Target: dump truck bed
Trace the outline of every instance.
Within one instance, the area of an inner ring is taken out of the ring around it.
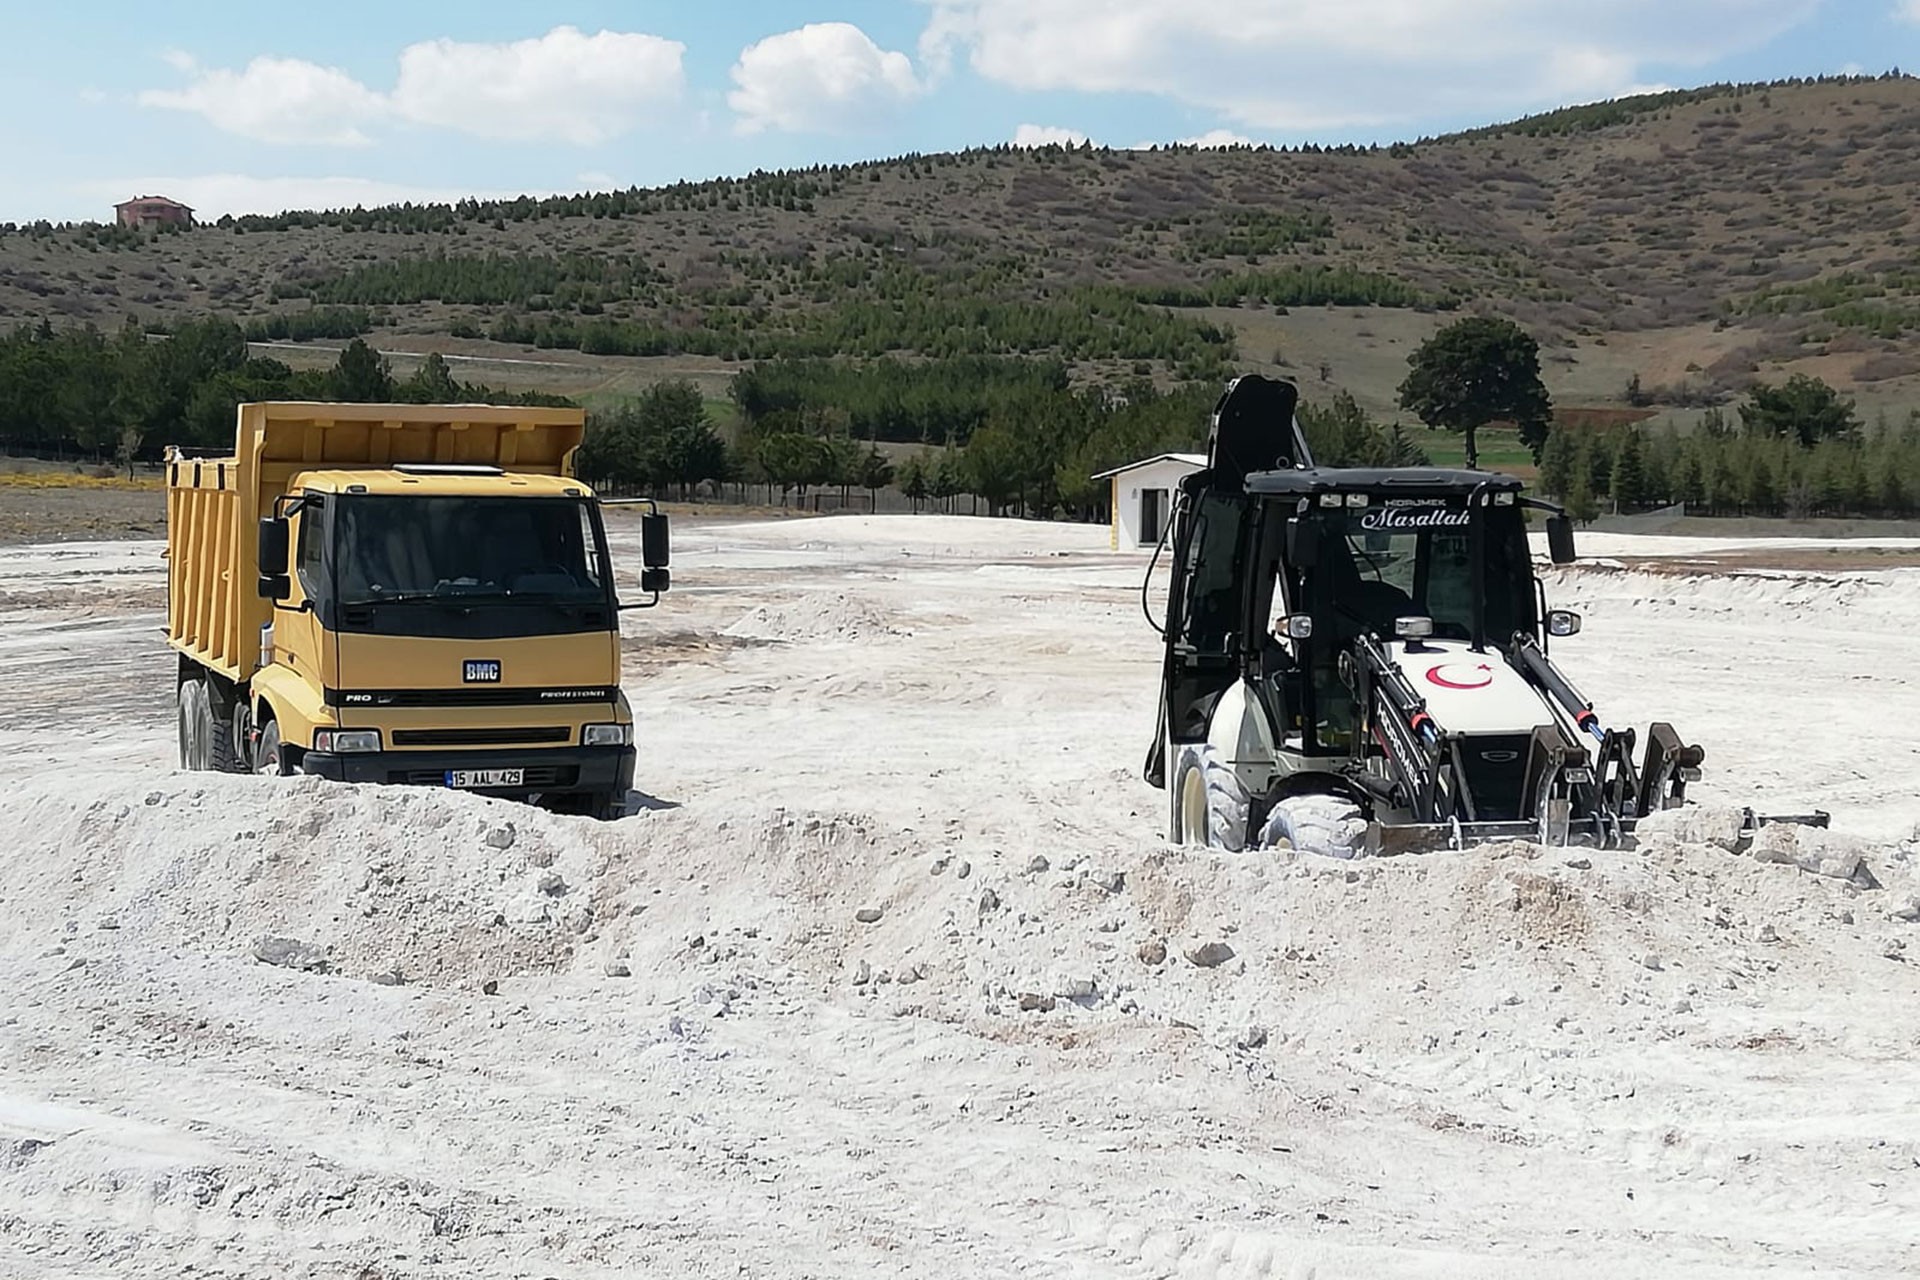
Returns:
[[[571,476],[573,457],[584,436],[584,417],[579,409],[511,406],[358,404],[307,402],[261,402],[239,405],[235,453],[224,457],[192,458],[170,450],[167,469],[168,640],[174,648],[209,669],[238,683],[258,670],[260,629],[272,619],[272,603],[257,594],[256,527],[298,475],[318,471],[384,470],[402,464],[487,465],[522,474]]]

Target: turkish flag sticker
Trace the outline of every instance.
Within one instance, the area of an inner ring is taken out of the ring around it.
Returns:
[[[1492,684],[1492,668],[1486,663],[1470,665],[1462,663],[1437,664],[1426,672],[1426,678],[1430,683],[1447,689],[1466,690],[1482,688]]]

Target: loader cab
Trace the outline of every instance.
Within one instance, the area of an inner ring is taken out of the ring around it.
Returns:
[[[1341,657],[1362,633],[1386,644],[1419,632],[1409,643],[1463,642],[1482,652],[1502,653],[1518,634],[1539,638],[1543,624],[1518,479],[1497,474],[1429,468],[1347,469],[1292,467],[1248,473],[1232,488],[1205,472],[1188,479],[1174,545],[1175,561],[1168,616],[1165,727],[1172,742],[1202,740],[1217,699],[1242,678],[1259,693],[1278,748],[1309,757],[1334,758],[1353,752],[1358,719],[1352,679],[1342,670]]]
[[[1353,751],[1358,718],[1352,680],[1340,663],[1359,635],[1412,648],[1463,641],[1475,651],[1504,653],[1516,634],[1538,636],[1541,618],[1517,479],[1481,473],[1411,469],[1303,471],[1248,477],[1249,499],[1258,506],[1255,566],[1248,584],[1250,662],[1243,666],[1288,748],[1313,757]]]

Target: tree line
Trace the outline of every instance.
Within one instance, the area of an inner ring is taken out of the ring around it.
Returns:
[[[332,368],[296,370],[283,362],[250,355],[247,332],[229,319],[184,322],[163,333],[151,333],[132,320],[111,335],[90,326],[59,331],[44,321],[0,333],[0,449],[43,456],[112,457],[129,466],[135,458],[155,458],[165,444],[221,449],[233,445],[236,407],[242,402],[274,399],[433,403],[566,403],[550,396],[502,392],[454,380],[444,359],[432,353],[411,376],[395,379],[387,361],[358,338],[346,345]]]
[[[1779,387],[1757,386],[1733,416],[1710,409],[1691,432],[1637,427],[1552,433],[1540,457],[1540,489],[1561,499],[1576,519],[1589,522],[1610,509],[1624,514],[1684,502],[1689,514],[1718,516],[1857,517],[1904,518],[1920,515],[1920,412],[1910,413],[1903,423],[1862,423],[1852,402],[1818,379],[1798,374]]]

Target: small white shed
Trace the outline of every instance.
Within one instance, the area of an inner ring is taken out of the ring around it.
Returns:
[[[1093,479],[1111,479],[1111,546],[1115,549],[1150,549],[1159,543],[1170,518],[1172,503],[1180,479],[1205,467],[1205,454],[1167,453],[1100,473]]]

